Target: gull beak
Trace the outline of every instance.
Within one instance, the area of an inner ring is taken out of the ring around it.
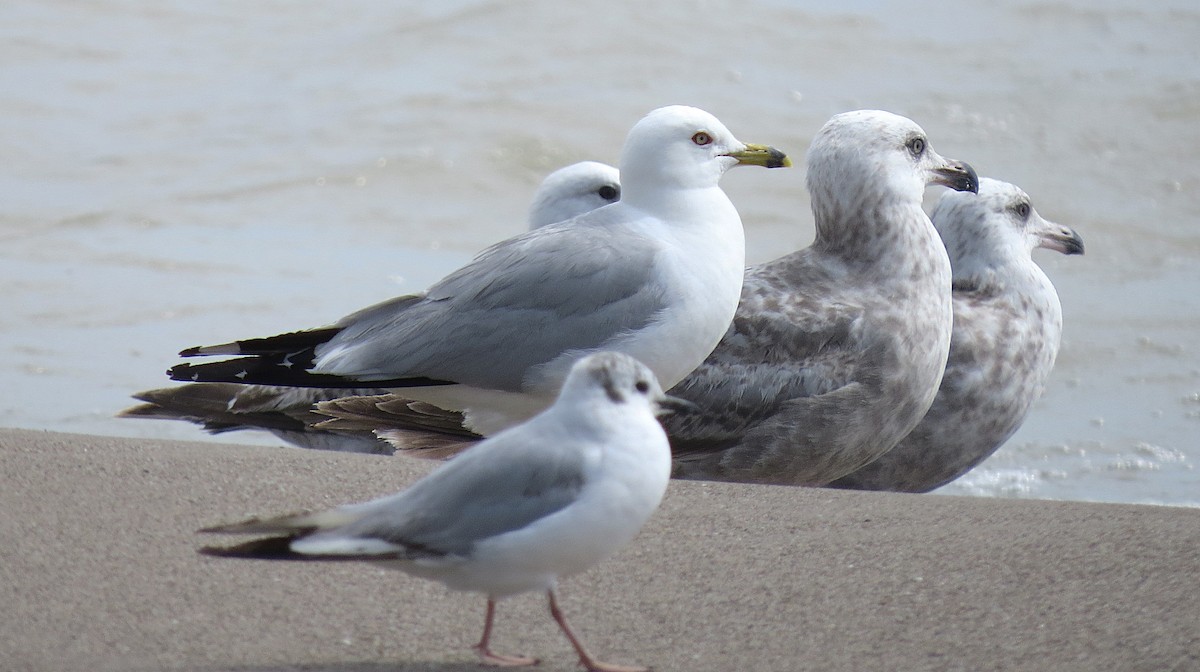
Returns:
[[[978,194],[979,179],[975,170],[965,162],[948,160],[945,166],[934,169],[934,177],[930,183],[947,187],[961,192],[966,191]]]
[[[701,412],[700,407],[693,403],[684,399],[667,395],[663,395],[655,401],[655,416],[658,417],[675,414],[692,414]]]
[[[1066,255],[1084,255],[1084,243],[1079,234],[1069,227],[1055,224],[1047,221],[1048,228],[1040,233],[1038,237],[1040,247],[1056,251]]]
[[[791,167],[793,162],[782,152],[770,146],[757,144],[747,144],[743,150],[728,153],[727,156],[737,159],[739,165],[754,165],[768,168]]]

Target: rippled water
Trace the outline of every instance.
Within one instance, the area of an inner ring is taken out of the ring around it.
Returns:
[[[132,391],[161,385],[179,347],[321,324],[376,300],[425,287],[486,245],[521,230],[531,191],[543,173],[584,157],[613,163],[627,127],[648,110],[669,103],[690,103],[717,113],[743,140],[769,142],[801,157],[812,135],[831,114],[874,106],[911,116],[924,126],[938,151],[1026,189],[1045,216],[1076,228],[1088,242],[1084,258],[1035,253],[1060,290],[1065,316],[1065,342],[1049,389],[1019,433],[984,466],[943,490],[953,493],[1200,505],[1200,170],[1200,11],[1191,2],[1002,2],[914,11],[908,3],[861,0],[818,9],[780,0],[644,3],[555,2],[245,3],[15,2],[0,4],[0,235],[0,425],[120,435],[199,438],[200,432],[181,423],[114,420]],[[724,183],[746,221],[751,263],[807,245],[813,235],[801,164],[791,171],[734,171]],[[236,433],[220,440],[270,441]]]

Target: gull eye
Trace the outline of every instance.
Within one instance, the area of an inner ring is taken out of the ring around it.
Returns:
[[[926,146],[926,142],[924,138],[919,136],[915,136],[906,143],[906,146],[910,152],[915,157],[920,157],[925,152]]]
[[[1031,207],[1029,203],[1024,201],[1014,205],[1012,208],[1013,212],[1017,214],[1022,220],[1027,219],[1031,212]]]
[[[610,202],[618,200],[620,193],[617,187],[610,185],[604,185],[599,188],[596,193],[603,199]]]
[[[639,393],[644,394],[648,393],[650,386],[648,382],[644,380],[638,380],[635,385],[635,388]]]
[[[691,139],[693,143],[699,146],[706,146],[712,143],[713,139],[709,133],[701,131],[694,134]]]

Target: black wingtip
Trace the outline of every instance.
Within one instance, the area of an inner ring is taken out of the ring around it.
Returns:
[[[190,347],[180,351],[177,356],[184,357],[195,357],[201,355],[201,348],[199,345],[194,347]]]
[[[305,560],[305,556],[292,551],[290,545],[295,538],[291,536],[282,536],[257,539],[233,546],[205,546],[196,551],[202,555],[214,557],[277,560]]]
[[[170,380],[190,382],[195,382],[199,380],[198,375],[193,373],[191,364],[179,364],[167,369],[166,374]]]

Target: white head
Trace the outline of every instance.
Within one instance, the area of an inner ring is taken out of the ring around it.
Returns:
[[[529,229],[534,229],[565,220],[618,201],[620,197],[620,178],[618,169],[607,164],[591,161],[584,161],[561,168],[549,174],[543,181],[535,193],[529,215]]]
[[[632,409],[643,409],[655,415],[682,409],[690,409],[694,406],[688,402],[667,396],[651,370],[633,357],[613,350],[593,354],[578,360],[572,367],[564,383],[556,403],[597,403],[607,406],[620,406]]]
[[[714,116],[700,109],[684,106],[670,106],[654,110],[639,121],[628,134],[620,159],[620,172],[623,185],[622,200],[635,203],[644,192],[665,189],[713,188],[729,168],[741,164],[780,167],[792,165],[787,157],[777,150],[761,145],[748,145],[740,141]]]
[[[944,193],[933,211],[932,220],[946,246],[956,278],[976,275],[988,269],[1000,269],[1010,264],[1027,262],[1033,249],[1041,246],[1068,255],[1084,253],[1083,240],[1074,230],[1042,218],[1025,192],[1014,185],[994,179],[980,178],[978,194],[953,192]]]
[[[934,151],[921,127],[905,117],[878,110],[859,110],[836,115],[826,123],[813,140],[807,155],[807,182],[818,227],[824,222],[839,223],[846,213],[868,211],[876,200],[900,201],[919,208],[927,185],[938,184],[957,190],[975,191],[978,179],[969,165],[942,157]]]

